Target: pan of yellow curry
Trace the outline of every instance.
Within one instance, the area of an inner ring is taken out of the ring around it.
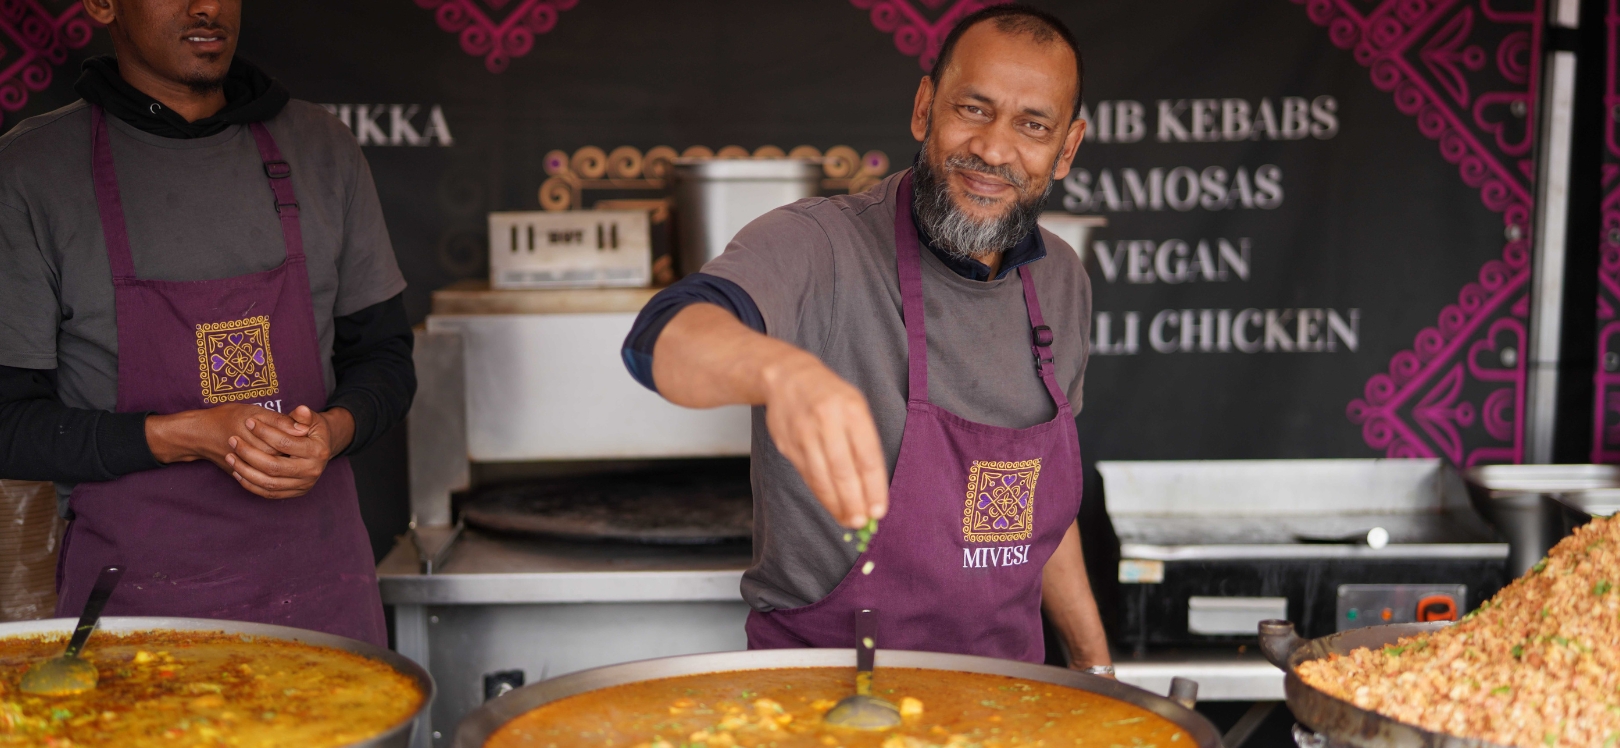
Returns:
[[[209,619],[104,617],[81,653],[99,671],[97,688],[71,696],[39,696],[21,692],[18,681],[31,664],[60,654],[76,622],[72,618],[0,624],[0,747],[79,748],[93,746],[189,748],[198,747],[403,748],[409,744],[415,719],[430,703],[435,687],[426,670],[394,652],[336,635],[280,626]]]
[[[854,650],[790,649],[691,655],[616,665],[566,675],[511,691],[469,714],[458,727],[454,748],[900,748],[1221,748],[1219,732],[1203,716],[1174,701],[1109,679],[1053,667],[973,656],[896,650],[878,651],[872,693],[899,706],[903,723],[884,731],[864,731],[827,725],[822,718],[835,703],[854,692],[856,675]]]

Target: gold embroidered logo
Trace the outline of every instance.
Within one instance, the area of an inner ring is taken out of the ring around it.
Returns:
[[[973,461],[968,478],[963,528],[964,539],[969,542],[1005,542],[1029,539],[1033,533],[1033,507],[1035,488],[1040,469],[1040,458],[1018,462]]]
[[[269,321],[267,316],[257,316],[241,320],[196,325],[202,396],[205,402],[215,404],[261,397],[276,393],[280,389],[269,343]]]

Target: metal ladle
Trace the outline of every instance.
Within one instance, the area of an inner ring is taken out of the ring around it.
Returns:
[[[104,607],[124,572],[124,566],[105,566],[99,574],[66,650],[60,655],[34,665],[23,675],[20,685],[22,691],[35,695],[58,696],[73,695],[96,688],[99,673],[94,665],[78,656],[98,622]]]
[[[899,708],[892,703],[871,694],[875,657],[875,648],[877,629],[877,614],[871,610],[862,610],[856,615],[857,658],[856,694],[845,698],[836,704],[824,717],[824,722],[832,726],[866,730],[883,730],[898,726],[902,721]]]

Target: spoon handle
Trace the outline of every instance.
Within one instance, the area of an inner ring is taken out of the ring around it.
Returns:
[[[857,692],[868,696],[875,662],[875,653],[878,628],[878,615],[875,610],[863,609],[858,612],[856,618],[857,660]]]
[[[126,568],[122,565],[106,566],[100,572],[87,601],[64,656],[71,658],[76,657],[97,625],[102,611],[124,572]]]

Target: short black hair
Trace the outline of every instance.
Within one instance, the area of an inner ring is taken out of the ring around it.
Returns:
[[[995,21],[997,29],[1006,33],[1024,34],[1031,37],[1038,43],[1048,43],[1060,40],[1072,50],[1076,63],[1076,90],[1072,118],[1079,119],[1084,83],[1084,64],[1082,55],[1074,36],[1061,20],[1047,12],[1021,4],[1004,4],[986,7],[961,19],[945,38],[929,74],[931,81],[937,86],[941,75],[948,65],[960,37],[972,27],[986,21]]]

